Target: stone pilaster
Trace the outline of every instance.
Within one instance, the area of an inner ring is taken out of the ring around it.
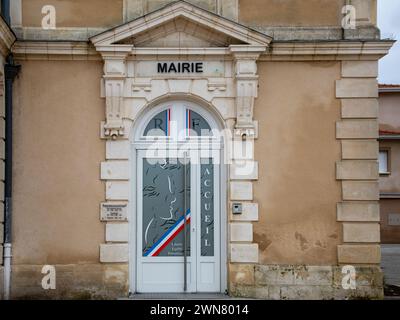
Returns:
[[[127,138],[124,120],[124,104],[125,84],[127,76],[127,68],[126,59],[132,49],[132,46],[126,45],[116,46],[112,47],[106,46],[98,48],[104,60],[103,92],[103,96],[106,100],[106,120],[102,125],[101,137],[106,139],[106,161],[101,163],[100,177],[105,183],[106,192],[105,193],[106,202],[100,205],[100,211],[101,220],[105,222],[105,243],[100,244],[100,262],[105,263],[128,263],[129,259],[128,240],[128,217],[127,213],[115,220],[106,216],[103,211],[114,206],[126,212],[128,204],[130,190],[129,185],[130,174],[129,157],[130,147]]]
[[[254,264],[258,264],[258,244],[253,243],[253,227],[252,222],[258,221],[258,204],[253,202],[253,181],[258,180],[258,162],[254,160],[254,140],[257,136],[257,126],[253,119],[254,101],[258,95],[257,59],[266,48],[257,46],[253,47],[237,45],[229,47],[234,58],[234,76],[236,91],[236,123],[234,128],[233,143],[230,171],[230,213],[234,204],[240,204],[242,208],[242,213],[238,215],[230,214],[229,232],[230,250],[230,291],[234,294],[238,285],[251,285],[254,281]]]
[[[378,61],[342,61],[342,78],[336,82],[336,97],[341,99],[342,104],[341,121],[337,122],[336,138],[341,140],[342,150],[341,160],[336,163],[336,177],[342,184],[342,201],[337,206],[337,220],[343,223],[343,244],[338,247],[338,264],[362,265],[367,264],[380,264],[380,258],[379,246],[380,240],[379,220],[378,155],[378,100],[378,88],[376,79],[378,68]]]

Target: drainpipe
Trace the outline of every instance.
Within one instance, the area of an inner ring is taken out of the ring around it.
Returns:
[[[13,56],[9,55],[7,58],[7,63],[4,68],[5,80],[5,111],[6,115],[5,126],[5,178],[4,197],[5,201],[4,208],[4,217],[5,215],[4,224],[4,299],[6,300],[10,299],[11,277],[12,242],[12,161],[12,109],[13,101],[12,97],[13,89],[13,82],[20,70],[20,66],[14,64]]]

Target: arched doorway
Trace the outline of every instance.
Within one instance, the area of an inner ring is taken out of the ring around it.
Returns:
[[[134,234],[135,249],[134,262],[135,291],[139,293],[158,292],[222,292],[226,290],[226,230],[225,203],[222,152],[223,142],[220,125],[214,116],[204,108],[196,104],[185,101],[172,101],[163,103],[149,110],[136,122],[133,149],[135,179],[132,180],[134,184],[134,221],[131,225],[131,230]]]

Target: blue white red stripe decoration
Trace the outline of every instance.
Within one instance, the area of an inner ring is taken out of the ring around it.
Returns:
[[[147,251],[144,254],[145,257],[153,257],[158,256],[179,233],[183,230],[184,226],[184,216],[182,216],[170,229],[169,228],[165,234]],[[191,214],[190,210],[188,210],[186,216],[186,225],[190,224]]]

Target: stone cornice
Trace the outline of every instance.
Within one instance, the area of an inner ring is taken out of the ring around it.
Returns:
[[[259,60],[263,61],[290,60],[376,60],[382,57],[388,53],[395,41],[340,41],[318,42],[273,42],[266,53],[261,54]],[[50,60],[54,59],[79,60],[101,60],[101,56],[92,45],[86,42],[22,41],[17,41],[12,47],[12,51],[17,59],[35,59]],[[182,55],[205,56],[224,56],[232,54],[230,48],[132,48],[131,55],[138,56],[152,56],[156,57],[160,55],[171,56]]]
[[[1,53],[3,56],[7,56],[13,43],[15,42],[16,38],[14,34],[2,17],[0,17],[0,49]]]
[[[101,55],[96,51],[94,47],[86,42],[59,42],[51,41],[53,42],[39,41],[17,41],[12,47],[12,51],[16,59],[21,60],[28,60],[32,59],[39,60],[58,60],[62,59],[69,60],[102,60]]]
[[[297,41],[285,42],[274,42],[270,47],[267,53],[265,53],[259,60],[350,60],[377,60],[386,55],[395,42],[390,40],[384,40],[380,41],[339,41],[317,42],[301,42]]]

